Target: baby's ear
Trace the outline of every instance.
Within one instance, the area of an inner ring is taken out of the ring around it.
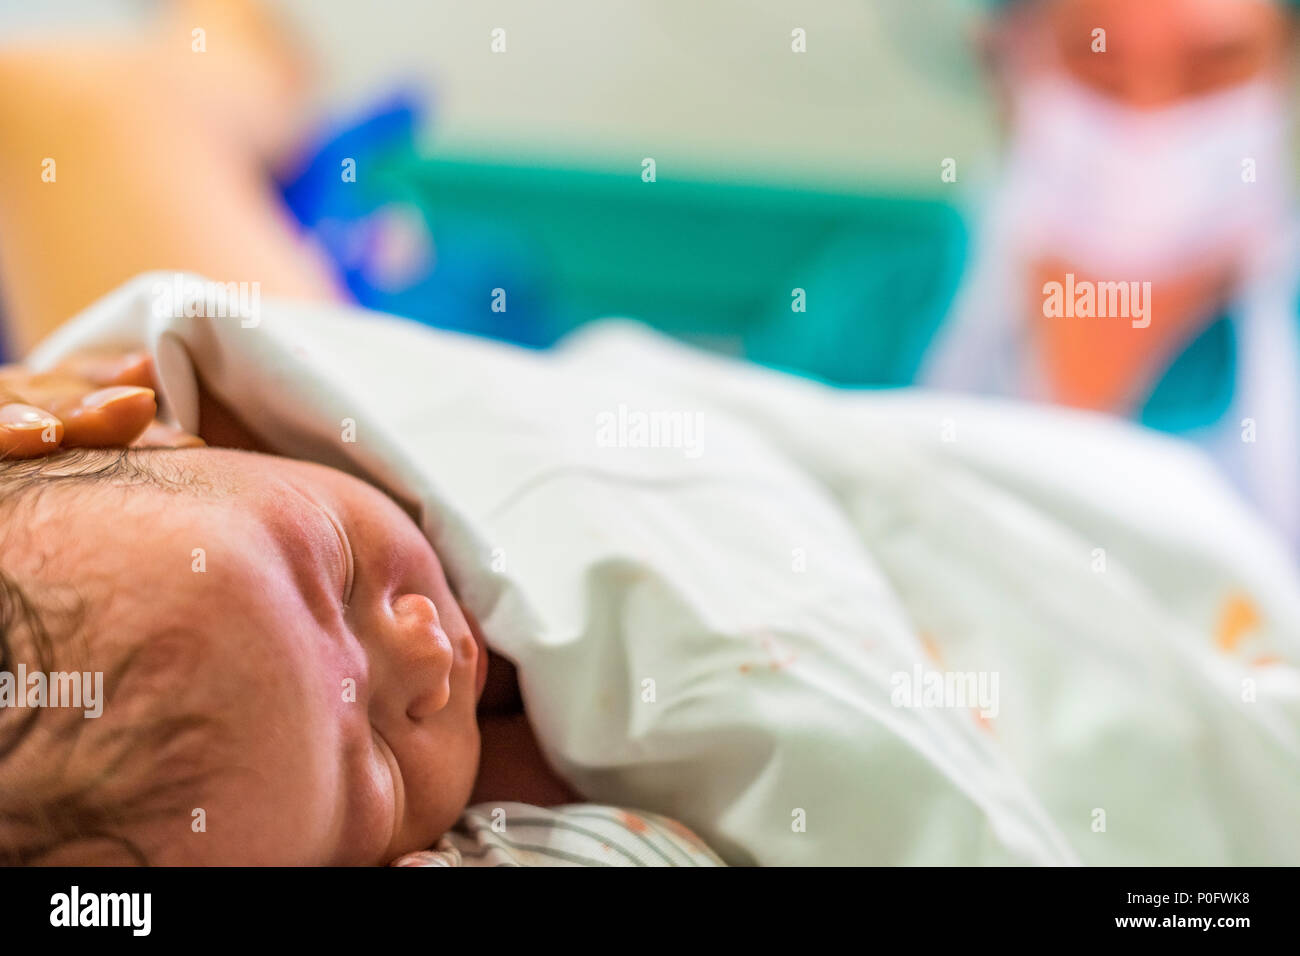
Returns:
[[[146,864],[139,851],[130,844],[119,839],[107,837],[87,837],[60,844],[30,862],[36,866],[70,866],[74,867],[91,866],[142,866]]]

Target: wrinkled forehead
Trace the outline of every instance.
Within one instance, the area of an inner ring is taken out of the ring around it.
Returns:
[[[177,452],[156,452],[143,455],[133,452],[128,463],[92,473],[61,473],[57,468],[30,478],[10,475],[5,487],[7,511],[0,549],[0,567],[14,580],[26,585],[40,608],[52,611],[75,603],[97,611],[97,624],[107,621],[106,612],[132,606],[161,611],[200,582],[193,580],[207,573],[207,551],[264,547],[260,530],[266,506],[283,498],[271,477],[239,473],[218,454],[181,458]],[[238,571],[238,563],[226,560],[221,570]]]
[[[9,522],[0,565],[50,601],[75,602],[94,614],[92,624],[99,638],[127,641],[134,633],[236,618],[267,617],[290,604],[310,615],[314,606],[328,604],[316,591],[333,588],[332,579],[346,575],[337,529],[325,504],[356,493],[355,480],[328,469],[264,455],[202,448],[132,455],[132,470],[90,480],[62,481],[52,478],[36,490],[19,521]]]

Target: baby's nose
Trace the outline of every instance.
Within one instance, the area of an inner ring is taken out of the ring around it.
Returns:
[[[391,644],[393,653],[393,682],[400,689],[408,718],[417,720],[435,714],[445,706],[450,694],[450,674],[455,657],[451,643],[442,628],[436,607],[427,596],[411,593],[402,595],[392,602],[393,627]]]

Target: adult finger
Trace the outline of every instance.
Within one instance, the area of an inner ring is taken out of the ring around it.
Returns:
[[[53,371],[77,378],[96,386],[123,385],[150,388],[154,387],[154,373],[152,356],[145,351],[97,350],[74,353],[58,364]]]
[[[0,405],[0,456],[8,458],[32,458],[50,454],[59,448],[64,437],[65,429],[60,419],[47,410],[31,405],[15,402]]]
[[[113,386],[89,392],[72,401],[56,406],[53,410],[64,425],[63,447],[126,447],[144,432],[156,416],[156,402],[153,390],[132,386]]]

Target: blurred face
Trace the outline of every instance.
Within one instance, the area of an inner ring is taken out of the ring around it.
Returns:
[[[1261,76],[1279,73],[1284,65],[1289,39],[1288,23],[1281,5],[1267,0],[1062,0],[1050,6],[1048,26],[1066,71],[1084,85],[1135,108],[1157,108],[1225,89]],[[1103,26],[1107,32],[1107,51],[1100,55],[1092,51],[1092,29]]]
[[[1035,351],[1034,388],[1059,401],[1095,408],[1127,409],[1148,393],[1166,364],[1226,304],[1286,231],[1292,181],[1287,76],[1291,39],[1288,13],[1274,0],[1031,0],[1000,16],[993,37],[998,80],[1009,120],[1004,172],[991,219],[1006,251],[1002,259],[1020,277],[1028,340]],[[1078,277],[1090,282],[1134,282],[1151,289],[1142,315],[1043,317],[1044,290]]]
[[[1288,46],[1287,20],[1279,5],[1268,0],[1035,0],[1003,18],[1001,73],[1012,117],[1002,206],[1025,254],[1044,257],[1096,278],[1142,280],[1165,286],[1188,279],[1200,287],[1174,296],[1194,302],[1231,283],[1247,257],[1258,254],[1280,231],[1288,208],[1291,179],[1284,63]]]
[[[478,644],[426,539],[407,515],[377,489],[332,469],[257,454],[201,448],[156,453],[210,487],[171,492],[146,486],[83,488],[48,500],[70,502],[65,512],[51,507],[32,531],[40,542],[63,542],[40,574],[80,581],[96,620],[92,650],[128,664],[122,669],[116,703],[111,685],[102,720],[89,722],[81,755],[91,761],[97,735],[167,707],[211,721],[215,729],[202,739],[201,760],[211,772],[192,802],[204,812],[206,832],[193,833],[190,816],[156,821],[132,837],[155,863],[376,864],[429,845],[455,822],[472,792],[479,752],[476,706],[485,675],[486,653]]]
[[[1094,91],[1137,109],[1155,109],[1232,87],[1252,79],[1281,75],[1286,65],[1291,36],[1286,12],[1273,0],[1043,0],[1028,5],[1023,14],[1010,16],[1003,27],[1002,51],[1014,74],[1007,81],[1013,85],[1044,71],[1059,70]],[[1094,29],[1106,30],[1106,52],[1094,51]]]

